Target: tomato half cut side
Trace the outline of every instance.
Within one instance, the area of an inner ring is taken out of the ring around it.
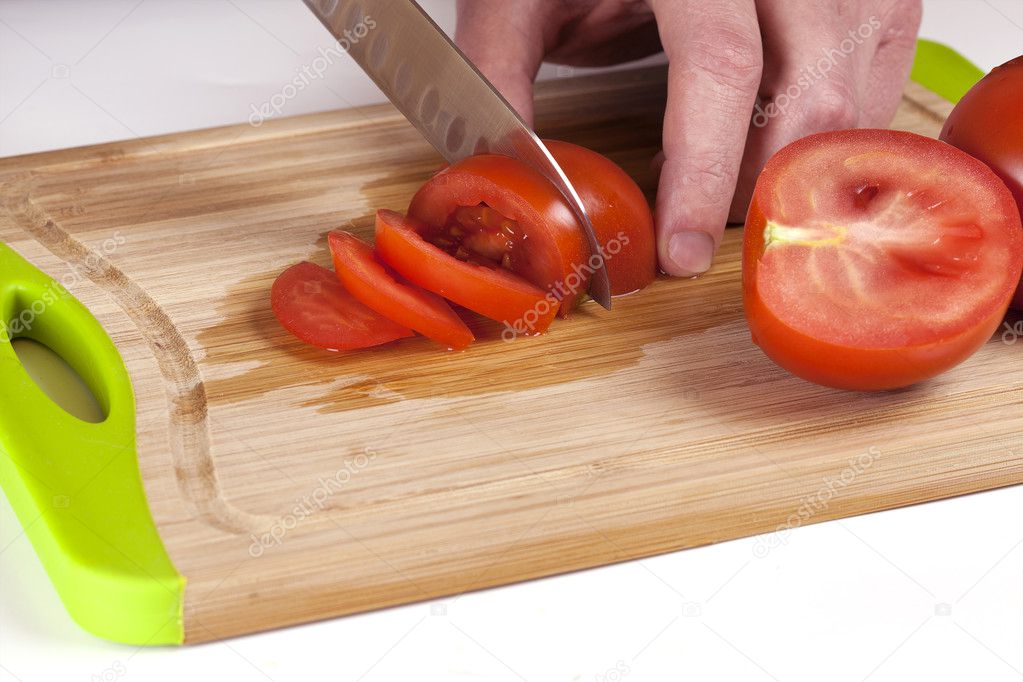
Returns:
[[[775,362],[797,375],[820,384],[855,390],[882,390],[906,386],[931,377],[963,361],[988,340],[1000,324],[1023,269],[1023,229],[1010,191],[986,165],[949,145],[910,133],[881,130],[827,132],[792,143],[770,160],[757,183],[746,226],[743,261],[744,304],[753,339]]]
[[[439,247],[429,242],[422,235],[430,229],[421,222],[393,211],[379,210],[376,216],[376,249],[381,259],[409,281],[484,316],[504,324],[517,335],[546,332],[559,307],[559,300],[509,271],[498,266],[460,260]]]
[[[393,276],[377,258],[372,247],[351,233],[333,230],[328,238],[337,276],[345,287],[361,302],[394,322],[408,327],[441,344],[457,350],[467,347],[474,339],[472,332],[443,299],[436,295],[400,281]]]
[[[285,329],[307,344],[334,351],[361,349],[382,344],[414,335],[410,329],[395,323],[359,302],[342,286],[334,272],[309,262],[302,262],[287,269],[275,280],[271,290],[271,306],[274,314]]]

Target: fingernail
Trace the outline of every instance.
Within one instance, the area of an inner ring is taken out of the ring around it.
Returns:
[[[692,276],[704,273],[709,269],[712,263],[714,252],[714,241],[708,234],[698,231],[684,231],[674,235],[669,239],[667,254],[669,259],[674,267],[669,274],[677,276]]]

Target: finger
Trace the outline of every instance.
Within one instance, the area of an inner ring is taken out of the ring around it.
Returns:
[[[737,188],[730,214],[731,222],[744,221],[757,177],[765,164],[778,150],[796,140],[814,133],[857,127],[864,124],[869,71],[880,37],[881,25],[877,17],[852,15],[843,23],[835,23],[831,0],[817,0],[821,6],[808,15],[806,4],[768,2],[761,3],[760,22],[765,41],[765,57],[768,64],[761,87],[761,96],[755,107]]]
[[[864,125],[888,128],[901,101],[904,88],[909,76],[916,50],[916,40],[922,17],[922,0],[900,0],[894,3],[890,11],[881,18],[881,38],[871,64],[867,82],[866,99],[864,106]]]
[[[714,253],[722,237],[736,183],[753,105],[761,78],[763,56],[754,0],[650,0],[658,21],[661,39],[669,61],[668,94],[663,136],[664,163],[660,178],[656,207],[659,258],[662,269],[674,276],[693,276],[710,268]]]
[[[504,96],[516,111],[531,125],[533,116],[533,83],[544,57],[544,18],[546,11],[543,0],[520,0],[514,3],[503,0],[459,0],[457,7],[457,22],[455,41],[465,54]]]

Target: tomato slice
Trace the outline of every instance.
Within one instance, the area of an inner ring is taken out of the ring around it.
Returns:
[[[961,362],[985,343],[1000,324],[1023,269],[1023,234],[1012,194],[987,166],[947,144],[902,131],[858,130],[817,134],[787,146],[768,163],[757,184],[746,225],[743,272],[745,310],[755,342],[778,364],[811,381],[841,388],[873,390],[901,387],[929,378]]]
[[[291,267],[278,276],[271,288],[271,308],[283,327],[305,343],[330,350],[351,350],[383,344],[413,335],[411,330],[387,319],[358,301],[341,285],[334,273],[327,269],[309,262],[303,262]]]
[[[515,335],[546,332],[556,313],[560,301],[504,268],[460,260],[423,238],[423,233],[430,233],[430,228],[416,219],[388,210],[379,210],[376,217],[376,249],[381,259],[409,281],[475,312],[502,323]]]
[[[372,247],[351,233],[333,230],[328,238],[337,276],[346,289],[363,304],[398,324],[406,326],[441,344],[457,350],[467,347],[474,339],[472,332],[443,299],[429,292],[399,281],[377,260]]]

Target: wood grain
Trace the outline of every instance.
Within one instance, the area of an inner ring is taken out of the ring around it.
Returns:
[[[730,230],[713,271],[698,280],[658,280],[648,291],[616,301],[613,314],[589,305],[544,338],[502,343],[497,326],[477,319],[472,324],[481,341],[462,353],[447,353],[419,338],[369,352],[330,354],[304,347],[279,328],[268,309],[268,286],[283,268],[305,258],[327,265],[326,232],[341,225],[368,234],[377,207],[400,209],[441,160],[392,107],[381,106],[0,160],[0,238],[56,278],[71,277],[71,291],[95,313],[120,349],[131,374],[138,403],[139,461],[154,517],[174,563],[186,578],[186,640],[197,642],[562,572],[1023,481],[1023,369],[1019,349],[994,339],[966,364],[924,385],[893,393],[856,395],[808,385],[774,366],[750,342],[740,304],[739,230]],[[542,134],[574,141],[611,155],[652,192],[649,162],[658,148],[665,72],[653,69],[543,84],[537,99]],[[934,136],[951,107],[935,96],[911,85],[895,126]],[[751,550],[757,557],[769,552],[777,536],[764,536]],[[257,540],[270,532],[284,535],[264,547]]]

